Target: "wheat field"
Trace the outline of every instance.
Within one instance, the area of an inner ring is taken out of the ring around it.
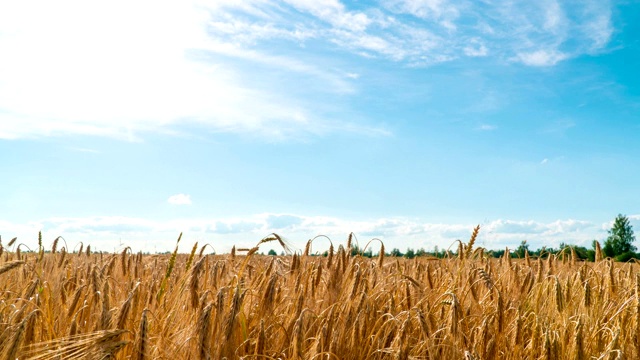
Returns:
[[[46,252],[40,241],[39,251],[25,252],[14,243],[2,248],[0,256],[0,359],[431,359],[640,359],[640,276],[636,263],[615,263],[597,254],[597,262],[580,262],[569,250],[540,259],[489,258],[482,248],[473,248],[477,228],[468,244],[460,241],[458,251],[444,259],[424,258],[409,259],[386,257],[368,258],[351,253],[351,238],[325,256],[311,256],[309,249],[289,256],[264,256],[256,253],[267,241],[287,247],[278,235],[271,235],[250,249],[239,249],[225,255],[204,255],[195,243],[189,253],[179,254],[178,245],[172,254],[152,255],[135,254],[128,248],[117,254],[92,253],[89,247],[71,253],[57,241]]]

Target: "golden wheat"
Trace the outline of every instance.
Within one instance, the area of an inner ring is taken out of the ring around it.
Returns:
[[[0,359],[279,359],[591,359],[640,358],[640,272],[636,263],[622,264],[608,260],[589,263],[578,260],[574,250],[535,259],[525,252],[525,259],[491,258],[480,247],[473,250],[478,227],[467,244],[461,244],[460,257],[403,259],[384,256],[384,244],[378,258],[368,258],[351,251],[353,244],[339,245],[336,253],[332,243],[327,257],[311,254],[311,240],[303,253],[284,256],[258,256],[259,246],[273,240],[289,254],[290,250],[280,236],[271,234],[252,248],[235,249],[232,255],[203,255],[195,259],[197,243],[184,255],[177,248],[169,255],[144,255],[127,248],[116,254],[91,253],[90,246],[78,246],[85,256],[73,256],[56,240],[51,252],[24,252],[5,246],[0,277]],[[351,233],[346,242],[357,241]]]

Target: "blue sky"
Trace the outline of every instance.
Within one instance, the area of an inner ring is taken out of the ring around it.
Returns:
[[[416,0],[344,1],[332,0],[135,2],[113,1],[98,5],[80,1],[0,3],[0,229],[4,241],[16,236],[32,245],[40,229],[49,240],[61,235],[72,244],[82,241],[102,250],[121,249],[124,243],[135,250],[162,251],[171,249],[179,231],[191,242],[209,243],[220,253],[234,246],[249,246],[275,231],[300,249],[309,238],[323,234],[340,243],[353,231],[362,243],[377,236],[390,248],[446,248],[459,238],[466,241],[476,223],[481,225],[479,244],[489,248],[515,247],[524,239],[533,247],[558,245],[561,241],[589,246],[592,239],[602,239],[616,214],[628,214],[636,228],[640,225],[639,188],[640,166],[640,23],[640,1],[533,2]]]

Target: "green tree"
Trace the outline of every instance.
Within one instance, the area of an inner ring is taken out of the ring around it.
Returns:
[[[397,257],[402,257],[404,254],[397,248],[393,248],[390,254],[390,256]]]
[[[443,256],[442,255],[440,251],[438,246],[436,246],[438,245],[434,246],[434,256],[439,258]]]
[[[270,249],[268,253],[268,255],[272,256],[276,256],[277,254],[275,250],[271,249]]]
[[[523,240],[520,244],[518,248],[516,249],[516,253],[520,258],[524,258],[525,254],[525,252],[528,252],[529,250],[529,245],[528,245],[526,240]]]
[[[632,227],[629,220],[626,216],[619,214],[616,218],[612,227],[608,232],[610,234],[604,243],[603,252],[610,257],[615,257],[624,254],[631,253],[637,249],[633,244],[635,237]]]
[[[352,246],[351,251],[351,256],[355,256],[359,254],[360,252],[360,250],[358,246],[357,245],[353,245],[355,246]]]
[[[408,248],[404,256],[407,258],[412,259],[415,257],[415,252],[412,248]]]

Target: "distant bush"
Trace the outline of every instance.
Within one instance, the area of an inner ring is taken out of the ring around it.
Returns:
[[[640,255],[630,251],[621,254],[614,257],[615,260],[621,262],[627,262],[635,258],[638,258],[638,255]]]

